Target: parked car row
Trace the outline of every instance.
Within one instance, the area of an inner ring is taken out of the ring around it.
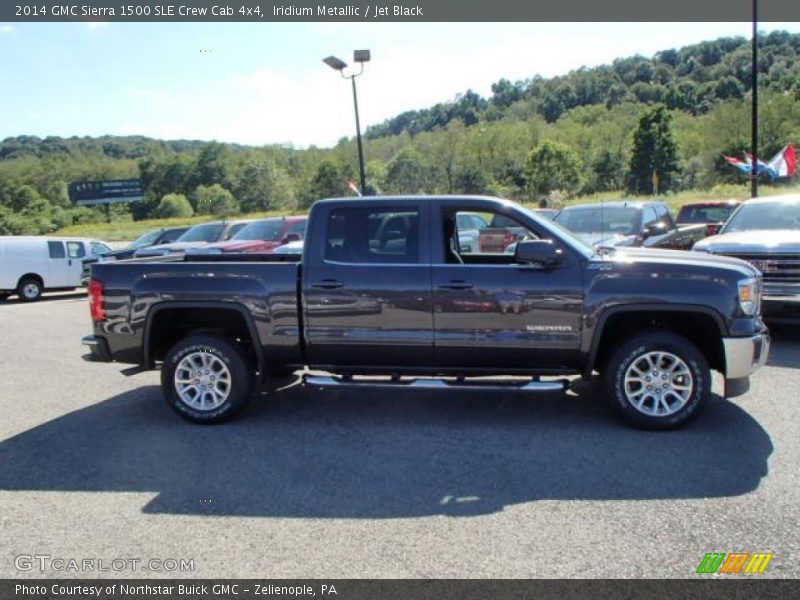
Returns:
[[[674,220],[665,202],[656,201],[619,201],[569,206],[563,210],[539,209],[536,213],[554,221],[577,237],[601,251],[605,248],[634,247],[687,250],[727,255],[747,260],[763,273],[765,314],[772,318],[800,318],[800,195],[749,200],[743,203],[735,201],[696,202],[684,205]],[[45,290],[73,289],[88,282],[92,263],[134,258],[235,253],[302,255],[307,222],[307,216],[286,216],[252,220],[214,221],[192,226],[161,228],[149,231],[123,249],[113,250],[98,240],[51,237],[0,237],[0,301],[15,293],[24,301],[36,301]],[[531,231],[507,215],[460,211],[451,222],[456,231],[444,232],[451,246],[447,251],[455,262],[468,254],[513,254],[519,241],[531,239]],[[398,214],[388,221],[369,222],[377,239],[385,240],[386,246],[377,250],[389,250],[409,227],[406,215]]]
[[[302,240],[305,234],[306,216],[292,216],[249,220],[215,221],[189,226],[156,229],[146,233],[122,250],[88,258],[84,262],[82,285],[89,280],[91,265],[97,262],[105,262],[133,258],[176,256],[189,252],[195,254],[213,254],[226,252],[245,253],[269,253],[279,246],[293,241]]]

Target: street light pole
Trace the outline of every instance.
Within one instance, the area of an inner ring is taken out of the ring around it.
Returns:
[[[359,71],[350,75],[344,75],[344,69],[348,66],[345,62],[333,56],[329,56],[323,60],[328,66],[339,72],[342,78],[351,80],[352,86],[357,138],[357,143],[359,163],[360,185],[361,195],[367,195],[365,168],[359,116],[356,83],[355,78],[362,74],[364,70],[364,63],[370,60],[370,50],[355,50],[353,60],[359,63],[360,67]]]
[[[353,96],[357,138],[357,143],[359,163],[360,184],[361,195],[368,195],[366,187],[365,169],[360,125],[357,96],[355,76],[350,77],[352,84]]]

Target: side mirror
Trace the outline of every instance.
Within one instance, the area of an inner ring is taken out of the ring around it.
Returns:
[[[514,254],[515,262],[523,264],[537,264],[545,268],[552,268],[563,262],[563,251],[555,246],[551,240],[537,240],[521,241],[517,243]]]
[[[667,231],[667,225],[664,223],[659,221],[651,224],[645,227],[641,237],[644,239],[662,234]]]
[[[301,239],[300,235],[296,233],[290,233],[283,238],[283,244],[287,244],[293,242],[300,241]]]

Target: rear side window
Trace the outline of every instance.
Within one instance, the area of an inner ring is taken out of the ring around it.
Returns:
[[[58,259],[59,258],[65,258],[66,256],[63,242],[57,241],[48,241],[48,246],[49,254],[50,258]]]
[[[84,246],[82,242],[68,241],[70,242],[66,242],[68,258],[72,259],[81,258],[85,256],[85,250]]]
[[[352,263],[419,263],[419,218],[418,211],[399,208],[374,209],[366,208],[344,208],[332,211],[329,216],[326,230],[325,249],[325,260]]]

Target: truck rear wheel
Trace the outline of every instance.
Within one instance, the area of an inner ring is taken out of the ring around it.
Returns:
[[[691,341],[680,335],[665,330],[648,330],[627,339],[616,349],[606,365],[604,376],[606,390],[612,404],[622,418],[634,427],[651,430],[661,430],[674,429],[682,426],[698,416],[708,400],[711,382],[709,366],[704,356]]]
[[[245,406],[252,396],[255,377],[254,370],[241,349],[220,336],[203,334],[186,337],[174,345],[167,353],[162,366],[161,381],[163,395],[168,405],[183,418],[192,422],[209,424],[221,422],[231,417]]]

